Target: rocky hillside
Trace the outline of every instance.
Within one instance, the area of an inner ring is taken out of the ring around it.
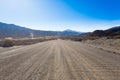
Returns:
[[[106,30],[96,30],[88,35],[90,36],[103,37],[115,37],[113,38],[117,37],[115,38],[120,37],[120,26],[116,26],[118,27],[114,27]]]

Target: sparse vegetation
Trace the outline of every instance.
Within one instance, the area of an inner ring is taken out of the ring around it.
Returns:
[[[13,41],[11,40],[4,40],[2,44],[1,42],[2,46],[3,47],[11,47],[15,45]]]
[[[0,41],[0,46],[3,47],[9,47],[23,45],[28,45],[37,43],[50,40],[54,40],[56,38],[52,38],[44,39],[46,38],[42,38],[40,39],[32,39],[18,40],[4,40]]]

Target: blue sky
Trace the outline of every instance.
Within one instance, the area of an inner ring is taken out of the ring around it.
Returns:
[[[120,25],[120,8],[119,3],[120,5],[120,0],[0,0],[0,22],[10,23],[19,25],[34,29],[45,30],[58,30],[56,31],[62,30],[69,29],[86,32],[91,31],[98,29],[106,29],[111,27]]]

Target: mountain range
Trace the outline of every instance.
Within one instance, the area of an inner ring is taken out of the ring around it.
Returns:
[[[12,37],[15,38],[23,38],[27,37],[27,38],[31,37],[30,34],[31,36],[31,32],[34,36],[34,37],[49,36],[65,36],[78,35],[82,33],[80,32],[79,32],[67,29],[68,30],[62,31],[50,31],[36,30],[31,29],[24,27],[19,26],[14,24],[9,24],[0,22],[0,38]]]

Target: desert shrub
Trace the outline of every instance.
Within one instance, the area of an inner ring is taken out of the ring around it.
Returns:
[[[11,40],[4,40],[2,44],[2,47],[10,47],[14,46],[14,42]]]

